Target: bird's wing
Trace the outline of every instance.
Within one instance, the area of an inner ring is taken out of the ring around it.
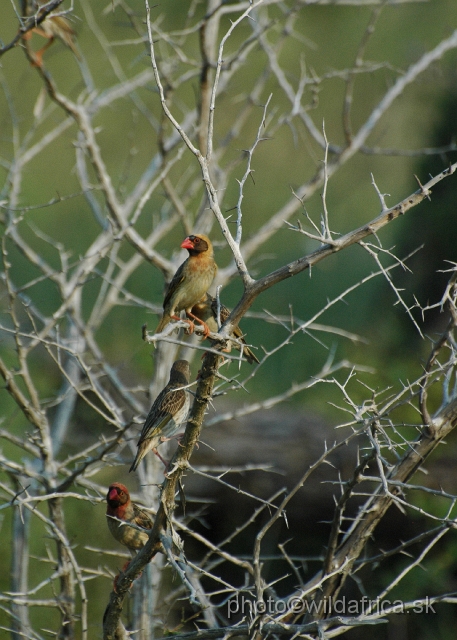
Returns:
[[[151,439],[159,435],[163,435],[163,431],[173,417],[184,405],[186,398],[186,392],[181,389],[175,390],[177,385],[173,384],[165,387],[159,395],[153,405],[147,417],[139,440],[138,445],[147,439]]]
[[[183,407],[186,399],[186,390],[179,388],[177,384],[172,384],[166,395],[163,400],[161,407],[162,411],[170,414],[173,416]]]
[[[221,322],[223,325],[228,318],[231,312],[225,305],[221,304],[220,307],[220,316]],[[216,315],[217,313],[217,299],[215,305]]]
[[[172,415],[168,413],[164,414],[156,414],[152,417],[150,413],[148,416],[143,427],[137,446],[141,444],[146,440],[152,439],[158,435],[165,428],[172,418]]]
[[[246,358],[251,365],[254,361],[255,362],[259,363],[259,360],[249,347],[245,346],[243,349],[243,353]],[[220,307],[220,320],[222,325],[227,320],[231,312],[225,305],[221,304]],[[246,345],[243,332],[237,324],[233,329],[233,335],[244,345]],[[211,309],[216,319],[217,317],[217,299],[213,297],[211,304]]]
[[[134,503],[132,503],[134,515],[134,523],[139,526],[145,529],[151,529],[153,525],[153,522],[149,514]]]
[[[173,295],[183,281],[185,276],[184,269],[188,261],[187,258],[180,266],[173,277],[168,286],[164,299],[163,308],[166,309],[170,302]]]
[[[229,316],[231,312],[226,306],[221,303],[220,306],[220,317],[221,325],[225,323]],[[212,298],[211,307],[214,316],[217,320],[217,315],[218,307],[216,298]],[[242,333],[237,324],[233,330],[233,334],[243,342],[244,342]]]
[[[231,312],[230,311],[226,306],[221,303],[220,306],[220,316],[221,326],[226,321],[229,316]],[[211,302],[211,309],[214,317],[217,321],[218,308],[217,299],[212,297]]]

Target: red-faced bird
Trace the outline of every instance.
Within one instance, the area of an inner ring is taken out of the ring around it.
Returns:
[[[188,317],[192,318],[201,324],[207,334],[209,330],[204,322],[192,314],[191,308],[205,296],[217,273],[217,267],[214,257],[213,249],[210,239],[205,235],[190,235],[182,242],[181,247],[188,250],[189,256],[179,267],[168,286],[163,305],[163,314],[155,333],[161,333],[172,319],[180,321],[179,312],[185,310]],[[187,320],[190,326],[190,333],[195,326],[191,320]]]
[[[129,491],[123,484],[115,482],[109,487],[106,499],[107,501],[107,509],[106,513],[108,528],[115,539],[132,551],[137,551],[143,547],[147,541],[149,536],[149,530],[153,527],[153,522],[150,516],[137,505],[131,501]],[[127,523],[131,523],[141,528],[141,531],[137,529],[121,523],[116,520]]]

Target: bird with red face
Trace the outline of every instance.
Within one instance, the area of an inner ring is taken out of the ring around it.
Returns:
[[[185,310],[187,316],[199,322],[203,327],[206,335],[210,332],[206,324],[192,313],[192,307],[196,304],[205,296],[217,273],[217,267],[214,257],[213,247],[210,240],[206,235],[190,235],[182,242],[181,247],[188,250],[189,256],[180,266],[173,277],[167,288],[163,305],[163,314],[155,333],[161,333],[171,320],[180,320],[179,312]],[[194,323],[188,319],[190,333],[194,328]]]
[[[192,313],[201,320],[205,322],[212,333],[217,333],[219,329],[217,322],[218,308],[217,299],[207,293],[205,298],[197,303],[192,309]],[[237,340],[237,342],[229,342],[228,347],[224,350],[228,352],[231,350],[232,344],[237,350],[241,349],[240,342],[243,346],[243,355],[250,364],[260,363],[256,356],[246,344],[242,331],[238,326],[235,326],[231,333]],[[219,311],[221,326],[227,320],[231,312],[226,306],[221,303]]]
[[[189,384],[190,370],[188,360],[176,360],[171,367],[169,381],[162,391],[158,395],[151,408],[145,422],[137,445],[138,449],[135,459],[131,466],[129,471],[135,471],[141,461],[151,449],[168,466],[156,450],[158,446],[175,435],[186,418],[189,410],[190,400],[188,392],[182,388]]]
[[[153,522],[148,513],[141,509],[138,505],[131,501],[130,495],[128,490],[122,483],[114,482],[109,487],[106,498],[107,504],[106,514],[108,527],[111,533],[116,540],[127,547],[130,551],[138,551],[145,545],[149,537],[149,532],[152,528]],[[141,528],[141,530],[129,526],[129,523]]]

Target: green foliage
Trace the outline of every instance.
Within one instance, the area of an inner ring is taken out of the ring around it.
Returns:
[[[28,401],[32,397],[14,339],[14,309],[22,339],[27,341],[50,321],[52,329],[32,350],[27,364],[40,407],[52,426],[67,393],[63,371],[70,356],[60,343],[77,327],[80,339],[94,340],[102,356],[87,346],[65,439],[56,443],[59,481],[94,453],[90,451],[66,470],[64,462],[91,445],[112,438],[142,420],[150,400],[146,392],[153,376],[152,393],[161,388],[157,353],[141,340],[142,325],[157,326],[166,276],[151,255],[155,250],[175,268],[182,257],[178,246],[189,230],[210,231],[220,269],[228,268],[234,258],[211,214],[196,158],[181,144],[170,144],[175,132],[161,108],[144,27],[144,3],[138,0],[106,6],[82,0],[74,6],[82,65],[59,40],[45,53],[45,67],[61,96],[86,108],[112,190],[120,205],[126,204],[143,176],[145,188],[136,194],[136,206],[148,185],[158,182],[135,215],[133,206],[124,226],[114,220],[107,193],[81,126],[45,89],[47,76],[29,64],[22,42],[2,55],[0,106],[0,200],[4,239],[0,356]],[[404,90],[370,133],[361,151],[335,171],[327,185],[314,186],[326,152],[315,138],[324,131],[330,144],[328,166],[337,161],[351,134],[343,124],[344,101],[351,97],[350,128],[354,136],[389,89],[421,55],[435,47],[457,20],[457,4],[452,0],[384,6],[374,22],[378,7],[280,2],[242,22],[227,42],[215,110],[213,176],[218,188],[219,204],[233,234],[248,150],[254,145],[267,99],[266,125],[252,159],[251,174],[243,190],[243,247],[306,185],[303,203],[282,217],[315,234],[307,215],[318,226],[326,206],[335,239],[377,217],[381,207],[371,177],[391,207],[417,189],[414,173],[424,183],[455,160],[455,151],[424,156],[422,149],[447,146],[455,139],[455,50],[449,52]],[[392,272],[393,289],[382,274],[355,286],[379,267],[359,244],[260,294],[241,323],[249,343],[272,354],[254,376],[239,374],[249,393],[231,388],[229,398],[236,406],[281,395],[297,383],[318,376],[328,359],[347,361],[361,372],[347,385],[354,403],[361,406],[375,396],[381,406],[390,388],[419,379],[433,343],[449,318],[437,309],[422,314],[415,300],[423,307],[440,300],[456,256],[455,179],[439,183],[429,201],[384,228],[372,242],[382,241],[384,268],[425,246]],[[171,111],[180,124],[201,109],[202,59],[200,21],[208,14],[206,3],[173,2],[151,8],[159,71]],[[89,607],[89,637],[97,637],[111,579],[121,564],[113,557],[100,559],[86,547],[116,548],[107,531],[101,504],[74,500],[65,511],[67,536],[86,572]],[[322,244],[283,224],[261,244],[247,262],[253,278],[258,278],[317,249]],[[449,534],[430,556],[427,575],[417,567],[405,581],[402,598],[416,598],[429,591],[455,590],[453,542]],[[345,421],[347,407],[341,389],[322,381],[288,399],[288,408],[333,424]],[[105,486],[115,478],[132,482],[124,469],[136,431],[132,430],[116,451],[94,465],[82,484],[69,488],[103,501]],[[32,517],[30,560],[31,588],[47,578],[55,559],[54,538],[41,521]],[[20,468],[3,465],[0,477],[3,505],[12,499],[6,488],[14,477],[22,483],[30,470],[43,473],[18,445],[6,438],[1,457]],[[26,441],[37,431],[4,388],[2,395],[2,429]],[[417,408],[407,404],[397,409],[393,444],[414,437],[419,421]],[[232,309],[242,296],[241,279],[227,276],[220,299]],[[69,282],[92,252],[103,255],[65,297],[59,277]],[[45,608],[31,612],[31,624],[38,629],[56,629],[59,613]],[[0,39],[7,44],[18,30],[13,6],[3,7]],[[446,515],[434,496],[411,497],[412,504],[441,519]],[[157,232],[148,259],[125,233],[128,226],[143,240]],[[372,578],[378,590],[404,566],[397,560]],[[13,544],[12,508],[7,507],[2,525],[5,549]],[[300,112],[293,110],[285,86],[295,93],[305,77]],[[315,323],[277,350],[292,328],[313,318]],[[419,639],[434,629],[428,618],[421,633],[421,622],[407,623]],[[232,13],[222,15],[216,44],[233,23]],[[435,387],[429,393],[430,411],[441,406],[441,390]],[[114,283],[118,296],[113,306],[104,306],[106,289]],[[199,145],[197,116],[186,129],[193,144]],[[163,170],[185,212],[180,212],[159,172]],[[371,20],[375,26],[359,64],[360,48]],[[39,593],[50,599],[59,588],[56,578]],[[281,72],[276,76],[266,50],[274,48]],[[328,538],[326,534],[310,540],[317,554]],[[143,72],[148,78],[122,94],[130,81]],[[47,478],[35,482],[34,491],[53,489]],[[11,590],[7,571],[0,578],[1,592]],[[213,81],[218,50],[215,46],[208,77]],[[342,386],[348,377],[347,367],[334,375]],[[399,290],[418,327],[398,302]],[[30,42],[34,52],[43,44],[35,33]],[[446,621],[436,637],[451,637]],[[105,230],[107,243],[99,247],[95,240]],[[0,624],[10,626],[10,616],[0,613]],[[311,119],[317,133],[313,136],[303,114]],[[237,364],[231,364],[227,375],[237,377]],[[13,235],[13,226],[30,252]],[[380,626],[373,635],[387,638]],[[46,503],[35,507],[48,515]],[[123,391],[109,378],[114,373]],[[277,544],[273,535],[266,552]]]

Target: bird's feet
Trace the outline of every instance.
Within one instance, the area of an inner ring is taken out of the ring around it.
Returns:
[[[194,332],[195,326],[194,322],[193,322],[187,318],[183,320],[186,322],[188,322],[189,326],[189,327],[185,329],[185,331],[187,335],[191,335]]]
[[[163,442],[167,442],[171,440],[176,439],[180,440],[184,435],[184,433],[182,433],[180,434],[175,435],[168,437],[164,436],[160,436],[160,441]]]
[[[209,338],[208,337],[211,332],[210,328],[209,327],[206,322],[205,322],[193,314],[189,311],[186,311],[186,314],[191,317],[194,321],[199,323],[202,327],[203,329],[203,339]]]
[[[154,452],[164,465],[166,470],[168,470],[169,464],[160,454],[157,450],[156,448],[155,448],[151,450]],[[168,438],[164,440],[163,441],[169,440],[168,439]]]
[[[178,446],[185,446],[181,444],[181,440],[182,440],[185,434],[183,433],[179,434],[175,435],[177,436],[173,436],[177,439],[178,443]],[[198,446],[197,447],[198,449]]]
[[[185,331],[187,335],[191,335],[194,331],[195,326],[193,321],[187,318],[182,318],[178,316],[172,314],[171,318],[178,321],[183,321],[188,323],[189,327],[185,329]]]

